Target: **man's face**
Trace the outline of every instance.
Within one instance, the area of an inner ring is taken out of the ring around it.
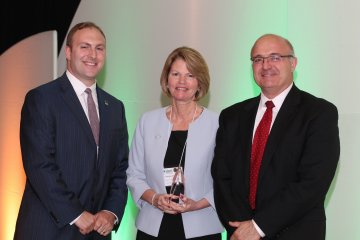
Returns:
[[[104,36],[95,28],[85,28],[75,32],[72,41],[71,46],[66,46],[66,50],[67,67],[70,72],[81,81],[86,85],[89,86],[93,84],[96,77],[103,67],[105,62],[106,52],[106,45]]]
[[[252,66],[254,78],[257,84],[261,88],[263,93],[270,99],[274,98],[287,88],[292,83],[293,79],[293,72],[295,69],[298,60],[294,57],[288,57],[292,54],[290,46],[285,42],[285,40],[277,36],[267,35],[257,40],[252,50],[251,56],[253,59],[259,57],[259,59],[266,58],[261,61],[253,62]]]

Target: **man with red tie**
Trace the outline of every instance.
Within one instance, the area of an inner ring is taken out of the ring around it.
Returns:
[[[251,51],[252,68],[255,81],[261,89],[260,96],[246,100],[224,109],[220,115],[212,173],[214,180],[215,205],[220,219],[227,230],[228,238],[232,240],[250,240],[267,239],[290,240],[324,240],[326,229],[324,202],[328,190],[334,176],[339,158],[340,150],[337,109],[332,103],[300,90],[294,85],[293,76],[297,63],[292,44],[285,38],[272,34],[266,34],[257,39]]]

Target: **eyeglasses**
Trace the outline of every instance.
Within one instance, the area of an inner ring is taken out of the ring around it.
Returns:
[[[177,80],[183,77],[186,79],[184,80],[192,80],[196,78],[193,74],[190,73],[182,74],[178,72],[174,71],[169,73],[169,77],[170,77]]]
[[[265,60],[266,59],[272,63],[276,63],[281,61],[283,57],[284,58],[292,58],[295,56],[291,55],[285,55],[273,54],[266,57],[257,56],[255,57],[250,58],[250,59],[253,63],[253,64],[257,65],[259,64],[263,64]]]

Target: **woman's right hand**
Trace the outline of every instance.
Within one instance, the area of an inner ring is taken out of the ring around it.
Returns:
[[[153,202],[153,206],[156,207],[162,211],[169,214],[176,214],[179,212],[175,210],[174,210],[171,205],[170,200],[171,202],[171,196],[173,195],[167,194],[157,194],[154,198]]]

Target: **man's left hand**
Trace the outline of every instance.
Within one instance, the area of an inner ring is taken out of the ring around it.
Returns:
[[[94,230],[98,232],[99,234],[103,236],[107,236],[112,231],[114,224],[115,220],[115,216],[111,212],[105,211],[101,211],[96,214],[95,215],[96,219],[94,227]]]

